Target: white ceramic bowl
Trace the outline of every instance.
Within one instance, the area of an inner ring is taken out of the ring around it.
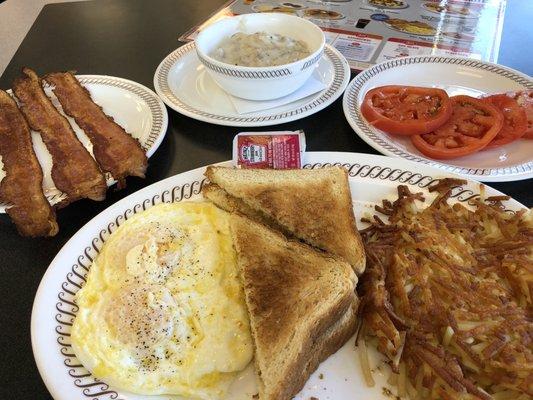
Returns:
[[[195,43],[197,55],[209,74],[222,89],[235,96],[246,99],[255,100],[269,100],[285,96],[300,88],[310,76],[321,58],[325,44],[325,36],[321,29],[310,21],[295,16],[278,13],[258,13],[238,16],[223,19],[203,29],[197,37]],[[243,32],[249,34],[259,32],[274,33],[290,37],[297,40],[301,40],[307,44],[311,52],[309,56],[292,63],[269,67],[252,67],[236,66],[218,61],[210,56],[219,46],[223,40],[237,32]]]

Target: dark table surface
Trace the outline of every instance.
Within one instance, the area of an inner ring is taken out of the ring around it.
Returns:
[[[154,71],[163,58],[181,44],[176,40],[180,34],[203,20],[224,2],[223,0],[103,0],[89,2],[57,4],[45,6],[1,78],[0,87],[7,90],[23,66],[29,66],[41,73],[59,70],[75,70],[82,74],[102,74],[122,77],[139,82],[151,88]],[[72,235],[89,220],[111,204],[145,186],[169,176],[201,166],[231,158],[231,141],[240,128],[222,127],[200,122],[181,115],[169,109],[169,127],[164,141],[151,159],[146,180],[130,179],[127,188],[119,192],[110,191],[106,200],[102,202],[80,201],[58,212],[60,231],[56,237],[48,239],[26,239],[19,236],[6,215],[0,215],[0,280],[2,331],[0,338],[2,353],[0,357],[0,399],[51,399],[39,375],[33,359],[30,338],[30,320],[33,298],[43,273],[55,255]],[[305,129],[307,141],[307,149],[311,151],[343,151],[369,153],[377,152],[354,134],[344,117],[340,99],[326,109],[306,119],[266,129]],[[528,1],[510,1],[506,11],[499,62],[531,75],[533,71],[533,56],[524,46],[533,42],[530,22],[533,17],[533,9]],[[490,185],[533,207],[533,180]]]

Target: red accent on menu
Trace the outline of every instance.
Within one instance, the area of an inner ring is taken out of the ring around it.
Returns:
[[[468,52],[469,50],[470,49],[453,46],[441,44],[436,45],[430,42],[422,42],[410,40],[401,39],[397,38],[389,38],[387,42],[402,43],[409,46],[418,46],[427,47],[431,48],[436,47],[440,49],[444,49],[459,52]]]
[[[379,35],[373,34],[356,32],[352,31],[345,30],[332,28],[322,28],[323,31],[331,32],[336,33],[348,35],[360,38],[370,38],[377,39],[381,40],[383,37]]]
[[[400,57],[411,56],[434,55],[443,55],[447,56],[452,55],[472,58],[477,59],[481,58],[480,55],[468,49],[449,45],[418,41],[395,38],[389,38],[383,47],[376,62],[382,62]]]

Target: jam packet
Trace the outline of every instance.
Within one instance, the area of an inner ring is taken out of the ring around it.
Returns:
[[[244,168],[277,169],[300,169],[303,163],[302,159],[305,151],[305,138],[304,131],[298,131],[256,132],[242,132],[236,135],[233,142],[233,162],[237,167]]]

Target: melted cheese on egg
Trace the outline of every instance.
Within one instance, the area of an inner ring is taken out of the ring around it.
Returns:
[[[79,310],[73,325],[71,335],[74,352],[86,368],[96,377],[116,388],[142,394],[176,394],[204,399],[218,398],[222,396],[238,372],[244,369],[254,355],[242,289],[237,276],[236,257],[230,236],[228,214],[209,203],[200,201],[157,205],[128,219],[108,239],[91,267],[86,285],[76,294]]]

